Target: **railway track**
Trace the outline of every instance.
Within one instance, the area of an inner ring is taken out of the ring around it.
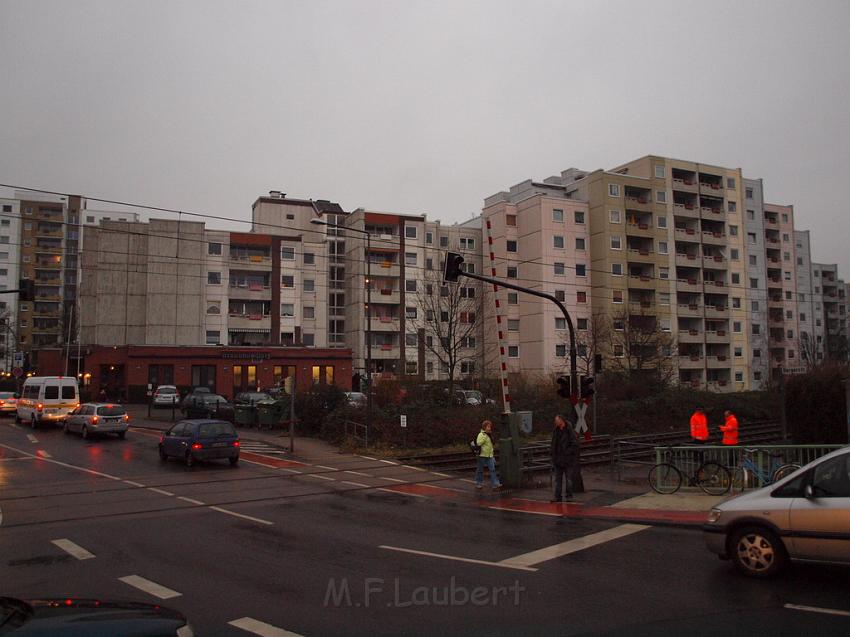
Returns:
[[[591,466],[611,463],[615,442],[634,443],[637,448],[626,451],[621,450],[619,456],[622,460],[635,460],[654,456],[654,446],[678,445],[690,441],[690,433],[688,430],[614,437],[607,435],[598,436],[589,441],[581,441],[581,466]],[[433,470],[452,471],[473,471],[476,467],[476,459],[469,451],[416,455],[397,458],[404,463]],[[770,443],[781,439],[781,426],[777,421],[749,423],[739,429],[740,444]],[[522,448],[523,468],[527,471],[548,470],[550,462],[549,442],[525,444]],[[710,442],[718,445],[720,440],[713,437]],[[498,462],[498,447],[495,455]]]

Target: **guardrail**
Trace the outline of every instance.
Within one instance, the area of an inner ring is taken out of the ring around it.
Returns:
[[[368,426],[364,424],[349,420],[344,420],[344,433],[346,437],[350,437],[362,442],[364,448],[368,447]]]

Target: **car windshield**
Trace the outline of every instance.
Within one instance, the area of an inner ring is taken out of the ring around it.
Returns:
[[[0,392],[0,399],[5,399],[12,398],[14,397],[14,393],[12,392]]]
[[[121,416],[126,414],[126,410],[123,406],[119,405],[105,405],[97,408],[97,414],[101,416]]]
[[[252,392],[250,393],[244,393],[240,396],[241,400],[256,402],[269,399],[272,397],[268,394],[263,392]]]
[[[234,428],[230,423],[224,422],[215,422],[209,423],[201,424],[198,431],[198,437],[203,438],[209,438],[228,435],[235,436],[236,432]]]
[[[206,403],[225,403],[228,401],[223,397],[216,394],[202,394],[202,400]]]
[[[162,394],[173,394],[177,393],[175,388],[173,387],[161,387],[157,389],[157,393]]]
[[[468,399],[474,399],[480,401],[478,402],[482,401],[482,395],[480,391],[474,390],[469,390],[465,392],[465,394]]]

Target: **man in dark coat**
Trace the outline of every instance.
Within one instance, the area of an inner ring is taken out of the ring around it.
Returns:
[[[574,465],[578,463],[579,453],[578,441],[572,427],[568,425],[565,418],[558,414],[554,420],[554,428],[551,443],[551,453],[555,482],[555,492],[552,502],[562,502],[562,487],[566,481],[566,491],[563,495],[565,500],[570,500],[573,496],[571,488],[573,477]]]

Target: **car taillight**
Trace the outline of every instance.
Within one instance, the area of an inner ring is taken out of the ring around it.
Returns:
[[[203,447],[201,443],[193,443],[191,448],[196,450],[198,449],[202,449]]]
[[[38,411],[42,411],[44,407],[45,406],[41,403],[38,403],[36,406],[36,410]]]
[[[161,436],[159,441],[161,445],[162,444],[163,444],[165,439],[165,435]]]
[[[240,442],[238,440],[233,443],[233,446],[238,447],[240,446]]]
[[[130,418],[128,414],[124,414],[123,417],[123,418],[125,422],[129,422]]]
[[[92,416],[91,421],[92,424],[97,424],[99,420],[99,417],[95,415],[96,416]]]
[[[6,403],[2,400],[0,400],[0,406],[4,405]]]

